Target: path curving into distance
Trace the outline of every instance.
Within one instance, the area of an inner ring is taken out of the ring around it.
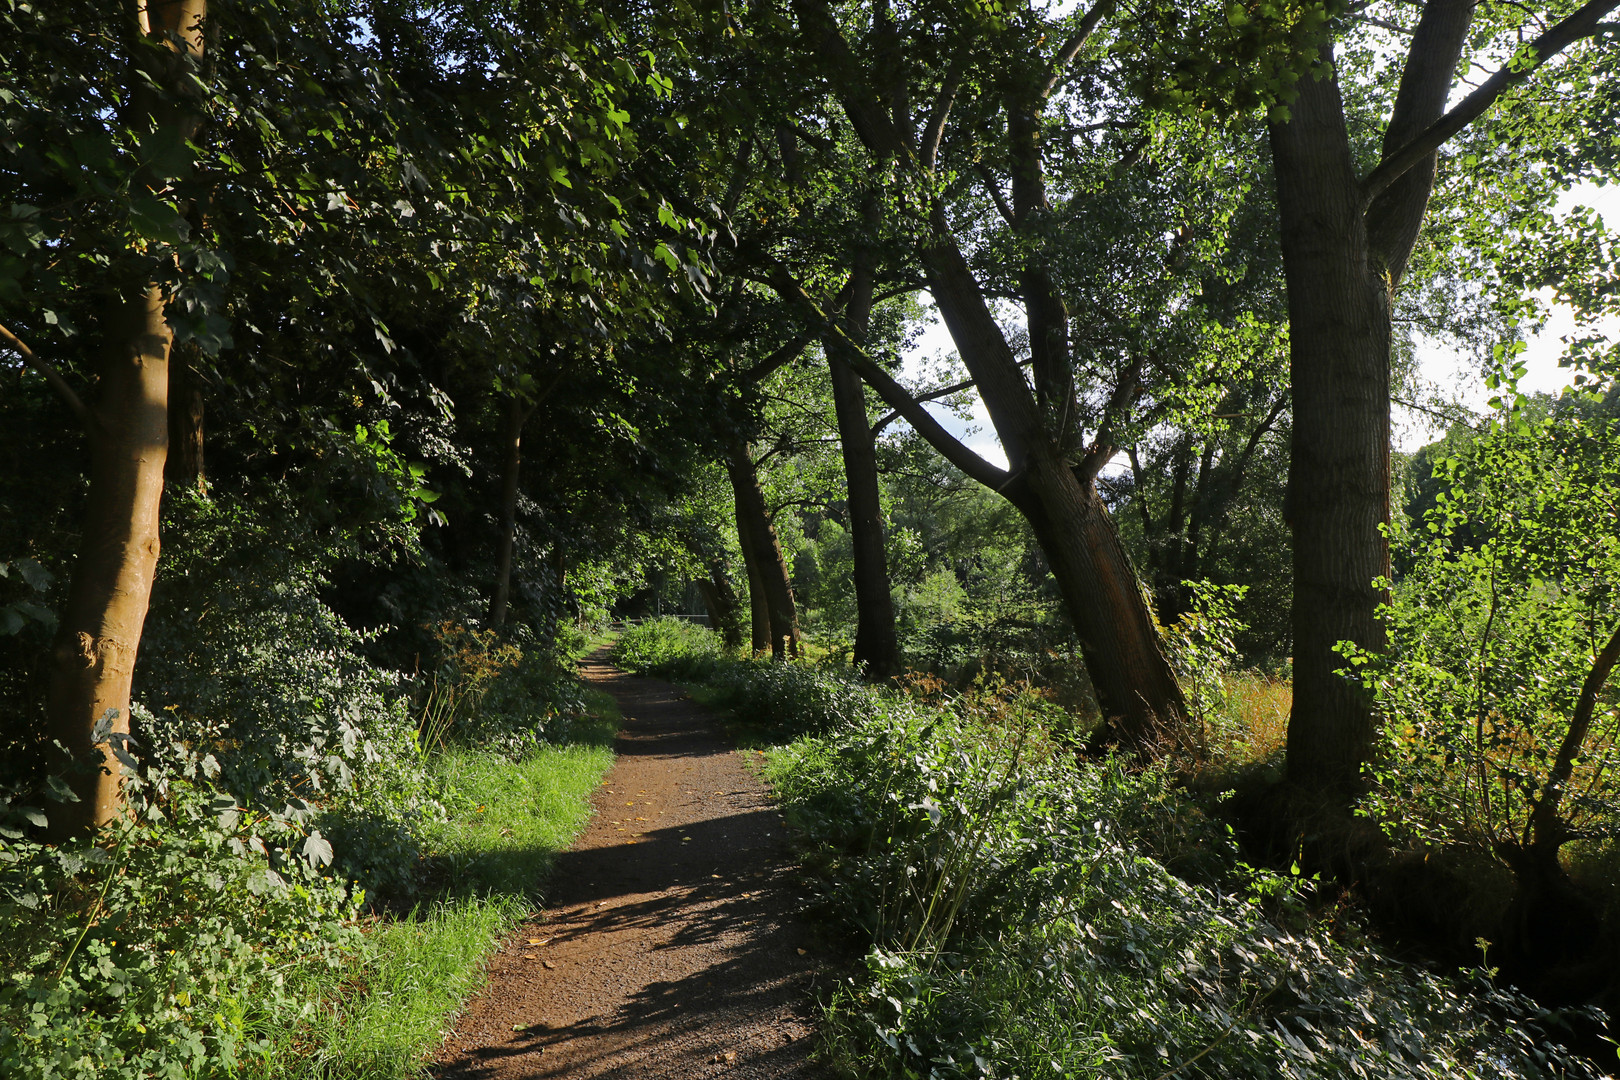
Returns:
[[[583,835],[557,860],[543,916],[530,921],[491,958],[488,987],[472,1001],[433,1067],[439,1080],[544,1080],[548,1078],[811,1080],[825,1074],[808,1061],[813,1029],[810,934],[796,919],[800,890],[782,821],[760,781],[718,731],[713,717],[666,682],[619,673],[598,651],[581,665],[586,680],[615,697],[626,720],[615,746],[617,761],[593,797],[594,816]]]

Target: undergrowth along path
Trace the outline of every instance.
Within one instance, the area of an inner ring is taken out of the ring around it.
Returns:
[[[491,960],[488,987],[470,1005],[439,1057],[435,1072],[442,1080],[583,1080],[600,1077],[809,1080],[822,1074],[809,1060],[813,1024],[811,939],[796,915],[799,885],[782,821],[760,780],[719,732],[713,716],[666,682],[619,673],[599,651],[581,665],[586,680],[614,697],[624,715],[614,766],[593,798],[594,819],[571,849],[557,858],[544,915],[523,925]]]

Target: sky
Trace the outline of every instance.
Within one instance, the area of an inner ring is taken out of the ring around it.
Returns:
[[[1521,357],[1529,370],[1519,386],[1523,391],[1556,393],[1570,384],[1574,373],[1557,365],[1563,350],[1561,339],[1575,328],[1569,309],[1556,306],[1542,331],[1530,339]],[[1486,390],[1472,358],[1431,341],[1420,345],[1419,358],[1421,377],[1481,412],[1492,392]],[[954,356],[954,346],[942,322],[930,306],[922,332],[903,356],[903,381],[912,386],[938,385],[939,380],[928,377],[937,357]],[[972,420],[959,419],[942,405],[931,403],[927,406],[946,428],[986,459],[1005,468],[1006,460],[981,402],[975,396]],[[1609,231],[1620,230],[1620,186],[1601,188],[1585,184],[1572,190],[1560,202],[1561,212],[1579,204],[1597,209]],[[1443,433],[1427,415],[1396,406],[1393,410],[1394,440],[1396,450],[1412,452]],[[1599,329],[1611,339],[1620,338],[1620,320],[1611,319]]]

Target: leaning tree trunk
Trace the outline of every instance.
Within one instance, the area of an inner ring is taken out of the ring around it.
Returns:
[[[751,548],[769,621],[769,647],[774,659],[785,660],[790,655],[797,656],[799,636],[795,605],[784,557],[767,509],[756,471],[744,444],[735,443],[727,449],[726,465],[735,495],[741,543]]]
[[[1184,695],[1158,644],[1158,634],[1142,594],[1141,584],[1094,484],[1082,482],[1065,462],[1036,455],[1011,500],[1030,523],[1064,599],[1105,721],[1102,739],[1145,754],[1172,744],[1184,730],[1188,713]]]
[[[80,548],[52,649],[47,718],[51,734],[78,757],[95,757],[94,731],[99,721],[110,716],[112,735],[128,735],[132,677],[159,553],[159,515],[168,442],[168,367],[172,333],[164,313],[164,291],[151,285],[136,296],[113,302],[105,320],[106,333],[91,442],[91,477]],[[63,805],[52,814],[52,835],[64,837],[111,822],[122,810],[120,767],[111,745],[102,745],[97,770],[75,778],[73,785],[80,802]]]
[[[1390,518],[1390,295],[1371,257],[1338,87],[1330,77],[1303,79],[1288,122],[1272,125],[1271,134],[1288,296],[1293,416],[1285,514],[1294,534],[1293,707],[1288,733],[1287,769],[1290,780],[1317,790],[1346,793],[1357,789],[1376,734],[1371,701],[1356,682],[1335,673],[1345,662],[1334,650],[1341,640],[1375,652],[1386,642],[1375,612],[1387,595],[1373,584],[1390,573],[1388,544],[1382,528]]]

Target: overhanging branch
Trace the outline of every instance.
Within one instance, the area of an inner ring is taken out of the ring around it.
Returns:
[[[26,365],[32,367],[43,376],[52,389],[63,399],[88,432],[94,432],[97,426],[94,415],[67,381],[55,367],[37,357],[27,345],[4,325],[0,325],[0,337],[21,355]]]
[[[1620,5],[1620,0],[1591,0],[1578,10],[1542,34],[1529,45],[1532,61],[1520,68],[1504,66],[1433,124],[1383,160],[1363,184],[1362,203],[1363,209],[1402,176],[1487,111],[1506,91],[1525,81],[1546,62],[1576,41],[1604,32],[1603,18]]]

